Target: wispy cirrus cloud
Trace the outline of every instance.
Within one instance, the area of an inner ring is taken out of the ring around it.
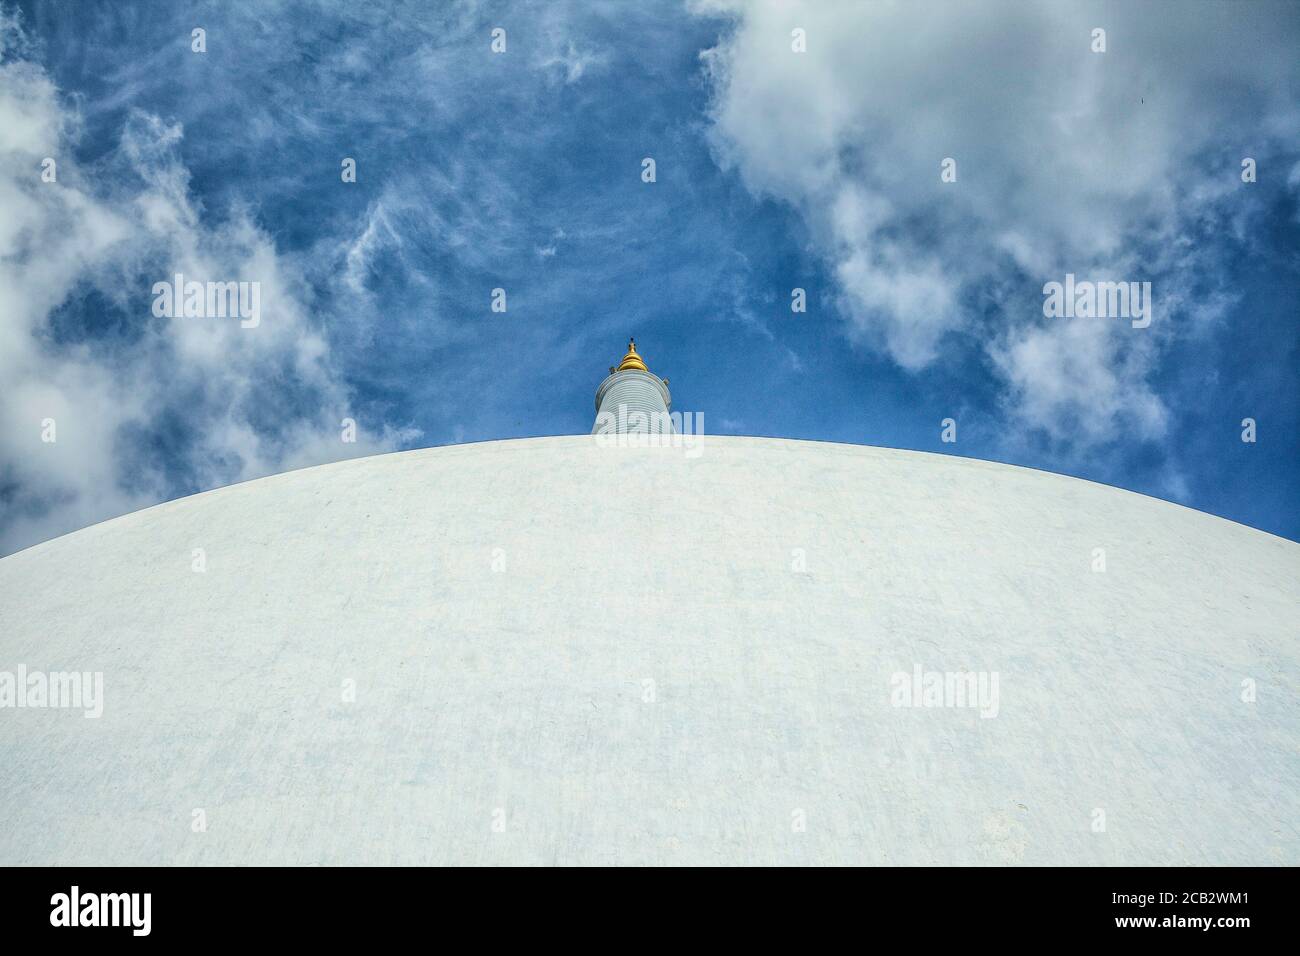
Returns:
[[[193,201],[189,172],[177,154],[185,131],[148,113],[130,112],[114,149],[88,168],[72,158],[82,121],[37,63],[15,17],[8,15],[0,29],[0,192],[0,381],[0,462],[3,466],[0,547],[6,551],[179,494],[310,464],[396,447],[403,433],[381,423],[362,425],[356,443],[342,442],[341,420],[355,413],[325,339],[310,319],[312,295],[297,264],[279,253],[271,239],[241,207],[218,219]],[[260,282],[263,319],[255,329],[225,318],[175,319],[152,316],[152,285],[177,273],[212,281],[246,280]],[[42,177],[45,159],[54,159],[53,182]]]

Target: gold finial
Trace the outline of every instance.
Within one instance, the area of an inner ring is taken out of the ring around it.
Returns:
[[[633,370],[648,372],[648,369],[641,357],[636,350],[634,338],[629,341],[628,351],[616,371]]]

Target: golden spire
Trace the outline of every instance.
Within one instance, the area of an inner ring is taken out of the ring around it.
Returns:
[[[630,339],[627,353],[618,367],[616,371],[633,370],[637,370],[647,372],[649,371],[643,360],[636,350],[634,339]]]

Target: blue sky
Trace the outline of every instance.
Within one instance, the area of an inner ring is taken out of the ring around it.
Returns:
[[[884,445],[1006,461],[1110,483],[1300,540],[1300,408],[1297,294],[1300,290],[1300,8],[1289,4],[988,4],[702,3],[401,3],[26,3],[0,6],[0,224],[0,379],[0,554],[149,504],[247,478],[354,455],[455,442],[588,432],[595,387],[634,334],[653,370],[671,380],[675,408],[703,413],[706,431]],[[203,279],[260,281],[262,325],[153,317],[151,286],[178,271]],[[1154,322],[1044,317],[1042,285],[1065,276],[1152,282]],[[357,420],[359,441],[339,441],[341,418]],[[792,288],[807,289],[808,312],[790,312]],[[41,182],[43,158],[57,159],[57,183]],[[956,182],[940,182],[940,162],[956,158]],[[1257,182],[1241,182],[1242,158],[1256,160]],[[496,287],[507,290],[507,313],[489,310]],[[957,442],[941,442],[942,419],[957,421]],[[356,159],[357,182],[341,182],[343,158]],[[1257,442],[1240,440],[1245,417],[1257,420]],[[642,158],[655,159],[657,181],[642,182]],[[58,422],[57,442],[40,441],[45,419]],[[206,30],[206,53],[192,51],[192,29]],[[505,53],[490,49],[495,27],[506,30]],[[1096,27],[1106,29],[1106,51],[1091,50]]]

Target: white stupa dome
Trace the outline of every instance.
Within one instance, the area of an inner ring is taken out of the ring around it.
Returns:
[[[102,715],[38,706],[0,708],[0,864],[463,863],[1295,864],[1300,861],[1296,618],[1300,545],[1190,509],[1078,479],[956,457],[824,443],[708,436],[695,449],[606,447],[586,435],[453,446],[347,461],[222,488],[109,521],[0,559],[0,672],[103,672]],[[984,696],[959,702],[938,683],[939,707],[906,687],[916,675],[969,675]]]

